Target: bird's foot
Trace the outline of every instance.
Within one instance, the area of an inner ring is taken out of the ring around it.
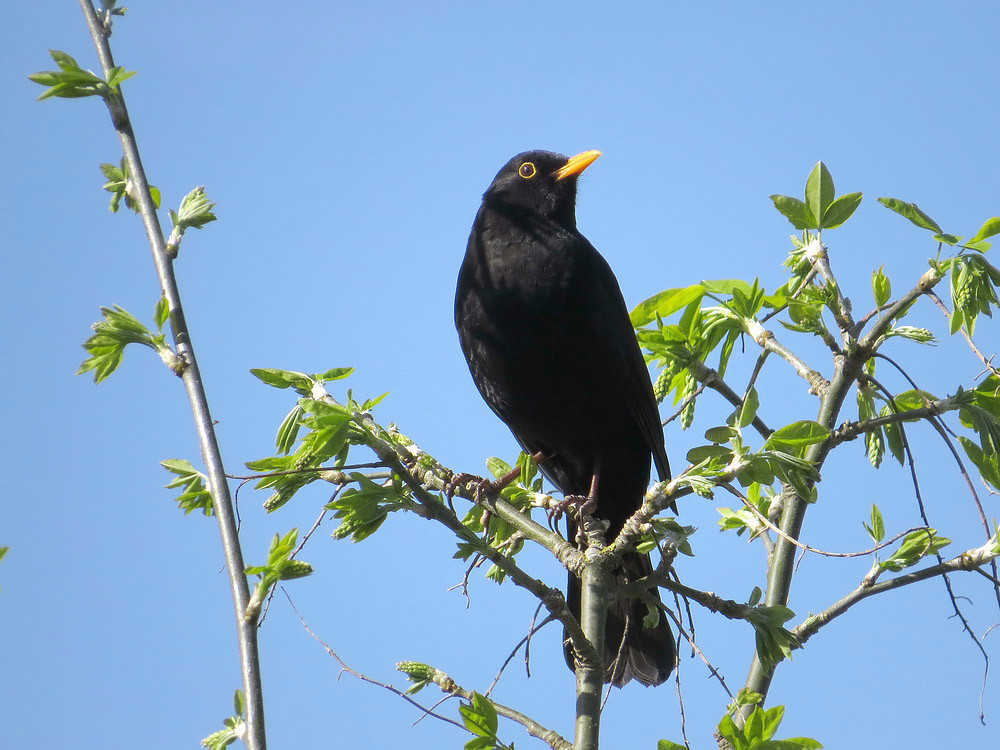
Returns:
[[[575,508],[579,517],[592,513],[596,509],[597,505],[595,498],[584,495],[566,495],[562,501],[555,505],[555,507],[549,511],[549,517],[550,527],[554,526],[555,522],[571,507]],[[577,542],[583,543],[582,525],[578,525]]]
[[[447,497],[453,497],[456,491],[461,487],[471,484],[474,486],[474,490],[477,502],[479,500],[481,493],[488,492],[494,489],[494,482],[480,476],[469,473],[462,472],[453,474],[449,482],[445,485],[444,492]]]

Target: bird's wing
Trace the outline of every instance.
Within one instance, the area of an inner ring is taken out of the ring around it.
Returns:
[[[629,318],[628,311],[615,276],[607,262],[586,239],[580,236],[587,248],[581,253],[579,269],[579,288],[585,294],[581,302],[586,312],[586,318],[593,329],[598,348],[595,354],[616,365],[615,372],[619,373],[617,384],[625,404],[635,418],[652,453],[659,478],[664,481],[670,478],[670,471],[665,449],[662,427],[648,372]]]

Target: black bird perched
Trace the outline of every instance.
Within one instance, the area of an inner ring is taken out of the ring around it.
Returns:
[[[508,426],[525,451],[544,456],[540,469],[565,495],[588,496],[597,503],[593,515],[609,522],[608,540],[616,538],[625,520],[639,508],[649,479],[651,455],[661,479],[670,478],[663,436],[651,384],[618,283],[609,265],[575,226],[576,179],[601,153],[588,150],[571,158],[547,151],[528,151],[515,156],[500,170],[486,191],[472,229],[457,284],[455,318],[461,345],[474,380],[485,401]],[[609,610],[605,645],[606,681],[621,688],[633,677],[646,686],[661,684],[669,675],[675,662],[675,642],[664,615],[653,629],[642,628],[647,606],[639,600],[622,600]],[[649,555],[633,553],[624,556],[615,577],[628,583],[652,572]],[[570,573],[567,599],[579,619],[580,581]],[[567,662],[573,667],[572,648],[566,647]]]

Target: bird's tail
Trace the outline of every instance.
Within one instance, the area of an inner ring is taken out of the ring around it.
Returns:
[[[608,611],[605,633],[604,660],[607,669],[605,681],[621,688],[633,678],[647,687],[658,685],[666,681],[673,669],[676,657],[676,644],[665,614],[660,612],[657,624],[651,628],[645,628],[643,622],[649,612],[647,605],[641,599],[619,599]],[[652,573],[651,561],[647,554],[631,553],[622,556],[621,567],[615,571],[616,583],[626,584]],[[570,572],[567,595],[568,603],[573,614],[580,620],[581,582]],[[565,658],[570,668],[574,669],[574,653],[567,637],[564,643]],[[659,600],[655,587],[649,592]]]

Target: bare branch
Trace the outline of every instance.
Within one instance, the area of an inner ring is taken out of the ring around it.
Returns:
[[[778,341],[773,333],[765,328],[756,320],[748,320],[746,324],[748,333],[755,342],[766,350],[774,353],[787,361],[809,384],[809,392],[820,396],[824,395],[830,384],[819,372],[809,366],[797,355]]]

